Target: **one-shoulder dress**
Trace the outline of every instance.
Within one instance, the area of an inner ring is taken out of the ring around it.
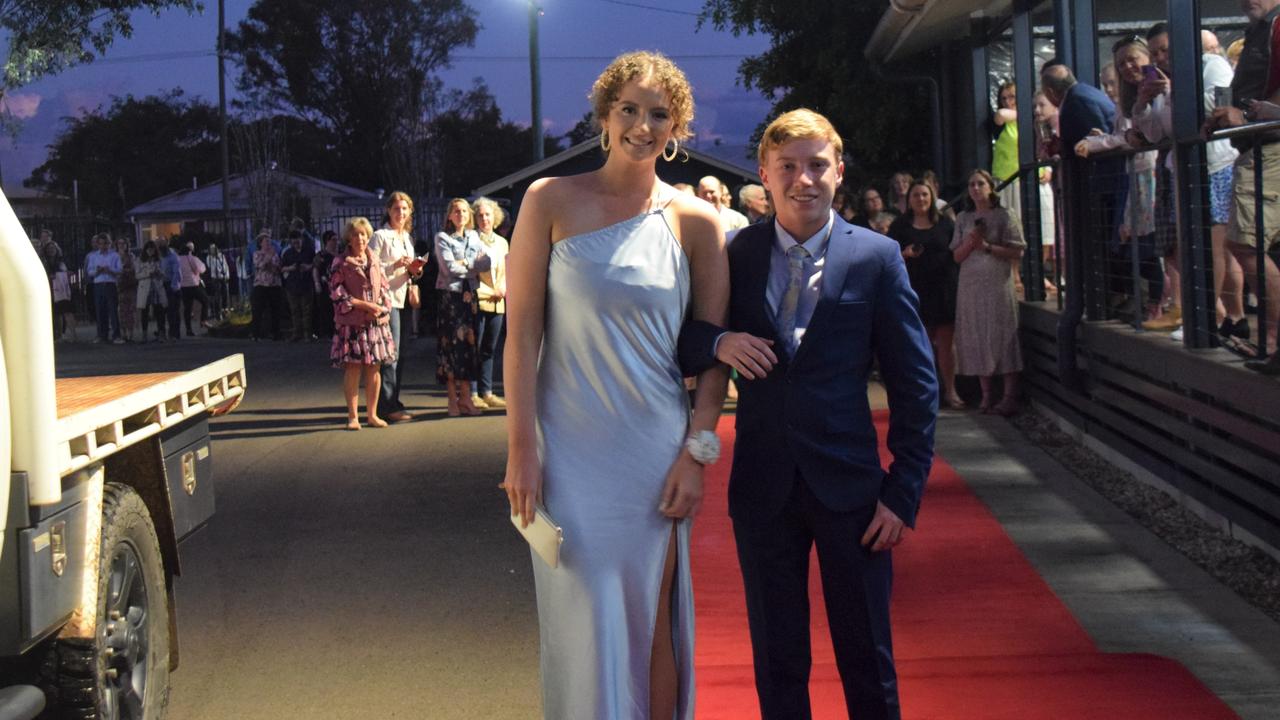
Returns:
[[[689,406],[676,359],[676,341],[690,301],[690,275],[686,256],[660,209],[594,231],[564,239],[552,245],[548,267],[545,330],[538,372],[537,413],[544,478],[543,497],[547,512],[565,530],[560,567],[553,569],[533,555],[540,630],[540,658],[544,718],[558,720],[647,720],[649,716],[649,667],[662,573],[672,533],[672,521],[657,511],[666,475],[681,450],[688,428]],[[693,600],[689,568],[689,520],[676,523],[676,567],[672,598],[672,630],[680,691],[676,720],[693,720]]]

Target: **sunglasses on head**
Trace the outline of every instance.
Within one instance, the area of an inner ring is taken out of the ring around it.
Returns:
[[[1134,44],[1138,44],[1145,48],[1147,45],[1145,38],[1137,34],[1130,34],[1122,38],[1112,45],[1112,50],[1113,54],[1123,47]]]

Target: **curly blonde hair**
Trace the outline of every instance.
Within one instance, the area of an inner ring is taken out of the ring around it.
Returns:
[[[349,241],[359,231],[363,231],[367,240],[372,237],[374,231],[370,222],[367,218],[361,216],[350,219],[345,225],[342,234],[343,239]]]
[[[476,199],[472,204],[472,212],[473,222],[481,207],[487,207],[491,210],[493,219],[492,224],[492,231],[495,232],[505,219],[505,214],[503,210],[497,202],[487,197],[482,196]]]
[[[684,140],[692,134],[690,128],[694,115],[694,106],[692,89],[685,75],[671,60],[661,53],[649,51],[636,51],[619,55],[609,64],[595,81],[588,97],[592,105],[594,122],[597,128],[602,128],[602,123],[617,100],[623,86],[635,79],[648,79],[657,83],[668,94],[673,128],[673,136],[678,140]]]

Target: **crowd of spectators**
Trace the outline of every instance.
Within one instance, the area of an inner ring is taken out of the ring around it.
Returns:
[[[1173,339],[1182,340],[1181,270],[1184,265],[1176,221],[1174,179],[1172,62],[1168,24],[1159,21],[1143,33],[1126,36],[1113,43],[1110,61],[1100,72],[1099,88],[1077,81],[1070,67],[1055,59],[1043,64],[1040,75],[1044,104],[1036,97],[1037,127],[1041,160],[1054,155],[1075,163],[1088,180],[1090,207],[1099,208],[1100,226],[1081,229],[1098,241],[1105,275],[1108,311],[1150,331],[1169,332]],[[1208,193],[1213,295],[1219,344],[1248,360],[1246,366],[1265,374],[1280,375],[1280,361],[1275,358],[1275,342],[1280,316],[1280,275],[1270,254],[1257,252],[1253,160],[1255,143],[1261,147],[1263,186],[1280,184],[1280,133],[1238,136],[1230,140],[1212,140],[1213,131],[1271,118],[1278,91],[1271,78],[1280,77],[1280,58],[1273,58],[1273,31],[1280,8],[1280,0],[1265,0],[1246,7],[1249,24],[1243,37],[1229,45],[1225,57],[1215,33],[1202,31],[1200,64],[1206,120],[1204,170]],[[1264,193],[1260,208],[1265,229],[1264,250],[1275,250],[1280,227],[1280,197],[1272,190]],[[1256,335],[1247,316],[1250,295],[1265,299]],[[1007,114],[1002,93],[995,122]],[[1254,287],[1260,268],[1265,279],[1263,288]]]

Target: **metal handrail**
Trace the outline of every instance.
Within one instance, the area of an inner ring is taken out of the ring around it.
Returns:
[[[1057,157],[1033,162],[1021,164],[1017,172],[1011,176],[997,182],[997,186],[992,191],[999,192],[1016,180],[1031,170],[1043,167],[1057,168],[1059,161]],[[944,212],[962,202],[967,196],[967,189],[958,194],[948,201],[942,210]]]
[[[1251,122],[1244,125],[1216,130],[1208,136],[1210,140],[1226,140],[1250,136],[1274,130],[1280,130],[1280,120],[1272,121]]]

